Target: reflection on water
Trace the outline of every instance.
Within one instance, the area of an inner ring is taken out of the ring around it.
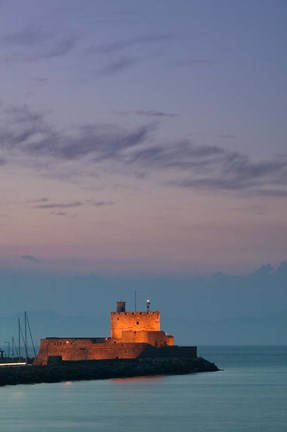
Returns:
[[[143,383],[147,383],[151,381],[157,381],[162,380],[165,378],[162,376],[158,375],[154,375],[152,376],[141,376],[137,377],[119,378],[112,378],[111,381],[123,385],[135,384],[140,382]]]
[[[49,384],[9,386],[0,388],[0,430],[4,432],[43,432],[58,431],[81,432],[142,432],[152,430],[168,432],[180,431],[205,432],[287,432],[287,411],[285,406],[287,398],[287,347],[257,348],[247,347],[221,347],[201,348],[201,353],[224,369],[224,372],[161,377],[157,376],[107,380],[72,382]]]

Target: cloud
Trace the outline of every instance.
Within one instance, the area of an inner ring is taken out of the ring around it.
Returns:
[[[143,35],[134,37],[124,40],[120,40],[114,41],[97,46],[90,47],[87,51],[88,54],[96,55],[100,56],[101,61],[107,60],[105,65],[97,71],[97,74],[101,76],[108,76],[120,73],[138,64],[143,59],[138,54],[144,50],[138,50],[138,45],[152,45],[166,43],[174,39],[176,35],[168,34],[150,34],[148,35]],[[130,51],[133,55],[128,55]],[[133,50],[132,48],[137,48]]]
[[[91,206],[99,207],[106,206],[110,206],[115,204],[114,201],[101,201],[87,200],[87,203],[93,205]]]
[[[40,260],[34,257],[34,256],[29,255],[28,255],[21,256],[22,259],[28,261],[36,263],[40,261]]]
[[[195,58],[187,58],[189,59],[182,60],[176,63],[176,66],[185,67],[192,67],[200,65],[205,65],[209,63],[209,61],[205,59]]]
[[[155,128],[155,124],[141,126],[134,130],[130,131],[126,131],[118,127],[111,125],[94,125],[81,127],[69,132],[59,131],[47,122],[42,114],[29,111],[26,107],[3,111],[5,116],[1,126],[0,124],[0,148],[4,151],[15,151],[35,157],[48,157],[59,160],[75,160],[92,157],[94,161],[109,159],[110,160],[121,159],[122,153],[146,141]]]
[[[287,197],[287,190],[277,189],[273,189],[275,188],[268,190],[257,190],[256,193],[257,195],[264,196],[269,197],[267,196],[280,197],[278,198],[283,197],[281,198]]]
[[[3,158],[0,157],[0,166],[6,165],[7,164],[7,160]]]
[[[149,168],[165,170],[172,169],[181,174],[181,178],[173,182],[174,185],[189,188],[213,191],[217,190],[226,191],[236,191],[249,192],[258,195],[266,195],[280,197],[286,196],[287,188],[287,158],[281,157],[266,161],[253,161],[247,156],[240,153],[227,150],[217,146],[196,146],[191,143],[186,142],[171,146],[155,146],[135,151],[131,156],[130,163],[136,163]]]
[[[54,212],[50,213],[53,215],[60,216],[65,216],[69,213],[65,212],[62,212],[60,211],[58,212]]]
[[[44,198],[40,198],[31,200],[27,200],[26,203],[39,203],[48,202],[48,198],[46,197],[42,197]]]
[[[98,71],[98,75],[104,76],[113,75],[119,73],[136,65],[137,61],[135,58],[131,57],[121,57],[112,61],[111,61]]]
[[[161,111],[151,110],[136,110],[134,111],[113,111],[113,113],[120,115],[136,115],[153,118],[157,118],[166,117],[170,118],[179,116],[179,114],[175,113],[169,113]]]
[[[231,139],[236,137],[236,135],[230,134],[219,134],[218,137],[220,138],[227,139]]]
[[[176,117],[180,114],[174,113],[168,113],[160,111],[148,110],[139,110],[134,112],[135,114],[148,117],[157,117],[155,118],[162,117],[170,117],[168,118],[175,117]]]
[[[32,126],[43,121],[44,117],[42,113],[30,110],[25,104],[24,106],[16,107],[11,107],[4,109],[3,110],[3,114],[8,116],[7,117],[8,122],[14,125],[18,123],[23,124],[29,124]]]
[[[50,37],[48,35],[43,33],[43,32],[40,28],[36,27],[28,27],[18,32],[9,34],[2,38],[2,42],[9,45],[23,47],[33,45],[37,45],[42,42],[46,41],[46,39]]]
[[[43,199],[39,199],[41,200],[28,201],[31,202],[44,202],[44,204],[38,204],[33,207],[35,209],[64,209],[80,207],[84,205],[88,205],[96,207],[110,206],[115,204],[114,201],[110,201],[96,200],[91,199],[83,201],[78,201],[62,203],[52,203],[46,202],[49,200]],[[66,212],[54,212],[51,214],[59,215],[63,216],[67,214]]]
[[[83,205],[83,203],[79,201],[74,201],[76,202],[60,203],[54,203],[40,204],[33,207],[36,209],[53,209],[57,208],[59,209],[72,208],[79,207]]]
[[[0,111],[0,148],[4,162],[12,154],[14,158],[24,156],[29,157],[29,163],[34,163],[37,167],[49,162],[52,170],[56,162],[72,161],[76,170],[77,164],[83,160],[87,169],[95,166],[101,162],[116,162],[122,164],[127,173],[141,172],[145,175],[155,173],[161,176],[161,181],[174,186],[199,190],[235,192],[261,196],[285,197],[287,193],[287,154],[265,160],[253,160],[247,155],[215,145],[196,145],[189,141],[169,142],[151,145],[158,124],[154,122],[129,130],[110,124],[106,125],[91,125],[79,127],[68,131],[60,131],[48,123],[44,113],[31,111],[26,107],[20,107]],[[60,207],[57,203],[44,203],[37,208],[49,208]],[[169,175],[172,171],[172,181]]]
[[[263,275],[268,276],[274,273],[275,270],[273,266],[269,263],[263,265],[252,274],[255,275]]]
[[[2,46],[3,46],[9,49],[9,57],[13,59],[36,62],[44,59],[48,59],[65,56],[74,49],[78,38],[74,35],[71,35],[63,37],[52,33],[43,31],[40,27],[29,27],[17,32],[9,34],[2,38]]]
[[[49,80],[49,78],[43,77],[35,77],[30,79],[36,83],[43,84],[48,82]]]
[[[133,131],[127,132],[110,126],[104,127],[85,127],[80,129],[76,137],[63,137],[57,144],[54,140],[54,145],[49,142],[47,146],[45,146],[45,151],[51,155],[64,159],[73,160],[87,156],[93,156],[97,161],[111,159],[113,160],[121,158],[121,153],[125,150],[133,148],[146,140],[149,134],[155,128],[149,125],[140,127]],[[32,145],[32,151],[43,149],[41,142],[40,145]]]
[[[221,158],[224,153],[224,150],[216,146],[196,146],[188,142],[182,142],[184,143],[179,143],[173,146],[164,146],[158,145],[135,151],[130,158],[130,163],[136,162],[142,165],[146,165],[150,167],[166,169],[167,168],[175,168],[179,170],[188,170],[192,169],[196,170],[210,165]]]
[[[48,59],[57,57],[61,57],[66,55],[71,51],[73,50],[76,44],[77,38],[75,37],[70,37],[68,38],[53,42],[51,45],[42,50],[40,50],[34,54],[26,57],[26,60],[33,61],[38,61],[44,59]]]
[[[168,34],[153,34],[149,35],[143,35],[120,41],[113,42],[104,44],[100,46],[91,48],[90,52],[94,53],[105,54],[112,54],[117,53],[131,47],[140,45],[153,44],[158,43],[167,42],[174,39],[176,35]]]

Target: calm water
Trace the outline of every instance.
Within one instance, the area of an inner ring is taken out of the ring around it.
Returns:
[[[0,388],[0,430],[4,432],[19,432],[76,431],[81,432],[96,431],[107,432],[111,431],[140,432],[151,430],[169,432],[191,431],[196,432],[235,432],[246,431],[287,432],[287,347],[202,347],[199,351],[201,355],[216,363],[220,367],[225,369],[221,372],[179,376],[84,382],[11,386]]]

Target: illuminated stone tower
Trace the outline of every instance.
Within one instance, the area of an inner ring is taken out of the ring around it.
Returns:
[[[117,302],[117,312],[111,312],[111,338],[119,341],[126,342],[148,343],[154,346],[160,346],[173,345],[174,343],[173,336],[168,336],[165,332],[160,329],[160,311],[149,311],[149,306],[147,312],[127,312],[125,306],[125,302],[119,301],[121,302]]]

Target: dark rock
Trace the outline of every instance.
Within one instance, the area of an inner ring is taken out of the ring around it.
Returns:
[[[216,365],[202,358],[163,358],[114,359],[108,360],[74,361],[67,362],[54,358],[48,366],[36,366],[32,365],[24,366],[15,366],[11,367],[7,366],[0,368],[0,386],[8,385],[46,383],[69,381],[120,378],[139,376],[184,374],[215,371],[219,370]]]

